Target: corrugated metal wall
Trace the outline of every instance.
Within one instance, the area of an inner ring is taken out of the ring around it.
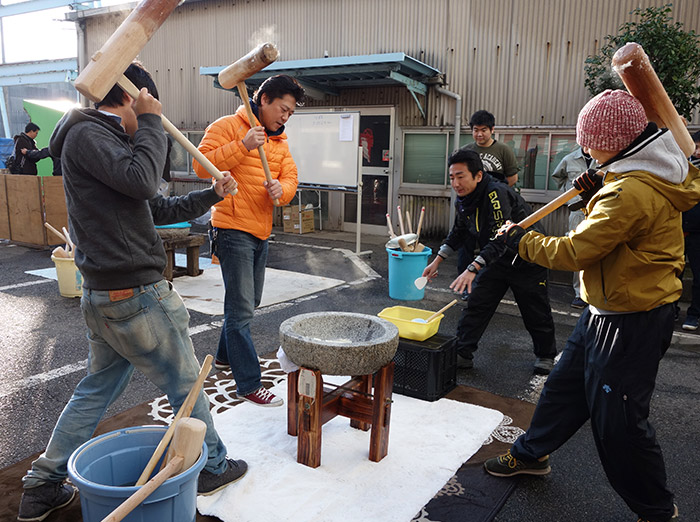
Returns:
[[[403,211],[409,212],[413,223],[417,224],[421,209],[425,207],[424,225],[421,232],[422,237],[443,238],[452,225],[449,221],[450,209],[450,198],[408,195],[400,195],[399,203]],[[564,206],[544,217],[541,221],[547,233],[554,236],[564,236],[568,230],[568,220],[569,210]],[[537,203],[530,203],[534,212],[545,204]]]
[[[183,129],[202,129],[217,117],[234,111],[239,101],[234,95],[213,88],[210,78],[199,77],[199,66],[229,65],[262,41],[273,41],[279,46],[282,60],[320,58],[326,50],[332,56],[403,52],[444,72],[448,89],[463,96],[463,125],[474,110],[486,107],[497,116],[497,125],[536,126],[572,126],[588,95],[583,86],[583,61],[605,43],[603,38],[632,17],[628,13],[637,6],[662,6],[667,0],[642,1],[570,0],[337,0],[249,0],[245,2],[204,0],[181,5],[165,22],[139,57],[155,75],[169,119]],[[399,126],[425,125],[432,126],[454,125],[454,100],[429,91],[425,122],[406,89],[355,89],[311,104],[329,106],[396,105]],[[97,50],[127,14],[123,13],[85,18],[87,57]],[[700,3],[695,0],[675,0],[673,8],[677,20],[700,33]]]

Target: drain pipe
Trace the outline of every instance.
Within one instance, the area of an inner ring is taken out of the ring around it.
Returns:
[[[454,140],[453,151],[459,149],[460,145],[461,120],[462,106],[462,97],[456,93],[447,90],[436,84],[435,88],[436,92],[454,98],[456,102],[455,107],[455,117]],[[455,218],[455,209],[454,205],[456,194],[451,190],[448,230],[451,228]]]

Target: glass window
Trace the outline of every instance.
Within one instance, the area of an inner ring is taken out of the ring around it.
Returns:
[[[390,134],[391,130],[390,126],[391,118],[389,115],[360,115],[360,144],[363,149],[363,167],[387,167],[389,164]]]
[[[176,141],[172,139],[172,148],[170,153],[171,171],[178,173],[184,174],[188,173],[190,169],[189,160],[190,157],[186,150]]]
[[[446,182],[447,142],[448,134],[422,134],[406,133],[404,137],[404,151],[403,182],[445,186]]]
[[[550,179],[550,189],[556,190],[556,183],[551,179],[551,175],[564,157],[578,148],[575,135],[552,135],[552,143],[550,153],[549,173]]]
[[[472,143],[475,141],[471,133],[466,134],[460,133],[460,148]]]
[[[514,150],[520,168],[518,186],[523,188],[540,189],[548,189],[550,185],[548,162],[549,144],[550,138],[549,134],[509,134],[505,133],[499,135],[497,139],[510,147]],[[555,183],[551,185],[555,188]]]

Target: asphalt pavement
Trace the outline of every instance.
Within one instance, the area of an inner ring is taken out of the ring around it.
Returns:
[[[79,308],[79,300],[59,296],[57,282],[26,272],[51,267],[50,249],[32,249],[0,239],[0,315],[2,322],[0,376],[0,467],[5,467],[43,449],[62,409],[85,370],[87,353],[86,330]],[[362,236],[361,255],[357,255],[354,234],[319,231],[303,235],[283,233],[277,228],[269,248],[268,267],[344,280],[346,284],[257,310],[251,331],[259,354],[274,352],[279,345],[279,323],[301,313],[324,311],[350,311],[375,315],[388,306],[402,305],[437,311],[454,297],[447,287],[457,271],[450,259],[442,265],[438,279],[427,287],[421,301],[395,301],[388,297],[388,257],[384,245],[386,237]],[[552,473],[545,477],[523,477],[495,521],[586,521],[608,522],[633,521],[637,519],[610,487],[599,462],[588,424],[551,457]],[[650,415],[666,458],[669,486],[675,493],[682,521],[700,520],[700,469],[698,465],[700,420],[700,335],[681,331],[679,323],[672,345],[661,364]],[[545,378],[532,375],[533,347],[511,296],[507,294],[485,333],[475,357],[475,369],[458,371],[458,382],[504,396],[535,402]],[[553,273],[549,287],[559,349],[563,348],[580,312],[569,307],[573,295],[568,274]],[[216,350],[222,317],[191,311],[190,331],[198,360]],[[109,408],[108,417],[163,394],[137,371],[124,394]],[[453,336],[460,314],[462,302],[446,311],[438,332]],[[423,241],[435,250],[441,240]],[[207,255],[206,244],[201,253]]]

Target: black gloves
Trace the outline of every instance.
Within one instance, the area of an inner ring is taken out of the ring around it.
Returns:
[[[576,189],[581,191],[580,198],[587,204],[593,196],[603,185],[603,177],[597,174],[597,169],[589,169],[573,180],[572,184]]]
[[[504,245],[507,250],[515,254],[518,254],[518,249],[520,240],[527,232],[525,229],[514,223],[508,221],[499,229],[495,238],[495,242]]]

